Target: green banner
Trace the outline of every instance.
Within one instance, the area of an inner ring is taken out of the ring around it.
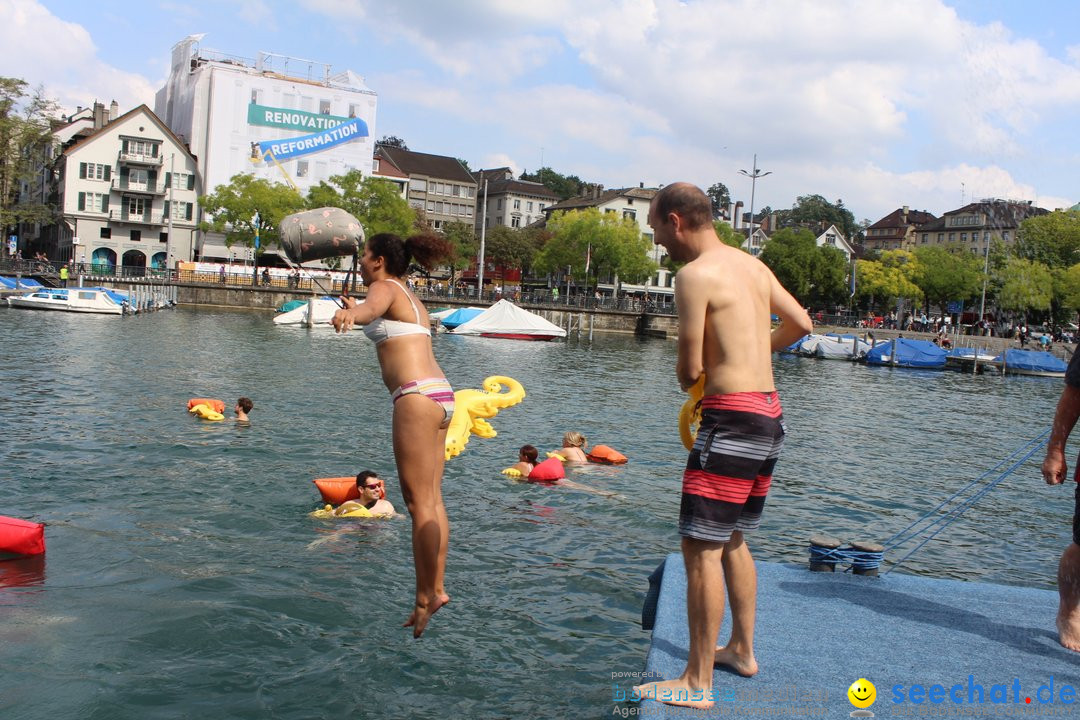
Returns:
[[[349,120],[349,118],[282,108],[263,106],[249,103],[248,124],[311,132],[331,129]]]

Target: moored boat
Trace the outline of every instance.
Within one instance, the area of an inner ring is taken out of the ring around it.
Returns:
[[[334,314],[341,306],[332,298],[326,296],[317,298],[313,298],[311,302],[305,301],[289,310],[276,314],[273,318],[273,324],[278,325],[327,325],[331,324]],[[313,303],[314,309],[311,322],[308,321],[309,307]]]
[[[566,331],[539,315],[521,308],[504,299],[498,301],[482,313],[452,330],[452,334],[475,335],[497,338],[521,340],[550,340],[566,336]]]
[[[866,361],[868,365],[888,366],[923,369],[944,369],[946,362],[946,351],[933,343],[928,341],[903,338],[899,338],[878,344],[866,354]]]
[[[8,302],[9,306],[18,308],[101,314],[123,315],[123,306],[112,298],[105,290],[94,288],[43,288],[33,292],[9,297]]]
[[[1063,378],[1065,374],[1067,363],[1048,352],[1030,350],[1008,349],[1003,353],[995,357],[990,363],[996,367],[1004,374]]]

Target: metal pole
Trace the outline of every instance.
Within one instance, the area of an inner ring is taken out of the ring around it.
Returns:
[[[772,171],[761,173],[757,167],[756,162],[756,152],[753,157],[753,163],[752,172],[748,172],[744,170],[739,170],[739,173],[752,179],[752,196],[750,208],[750,219],[747,240],[748,250],[752,247],[751,242],[754,231],[754,213],[756,186],[756,178],[767,176]]]
[[[984,240],[984,277],[982,291],[982,295],[980,304],[979,323],[982,323],[984,315],[986,290],[988,274],[988,259],[989,239]]]
[[[482,299],[483,281],[484,276],[485,260],[486,219],[487,199],[487,190],[488,184],[486,176],[483,181],[483,207],[481,233],[479,255],[478,278],[477,295],[478,299]]]
[[[166,259],[165,264],[166,278],[171,280],[171,270],[172,266],[171,255],[171,246],[173,235],[173,229],[172,216],[174,212],[174,202],[175,202],[173,189],[175,182],[175,154],[173,153],[171,157],[168,187],[169,201],[169,210],[167,214],[167,225],[168,223],[166,246]]]

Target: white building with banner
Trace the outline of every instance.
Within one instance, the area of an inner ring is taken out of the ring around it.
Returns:
[[[155,111],[198,159],[205,192],[213,192],[218,185],[227,184],[235,174],[245,173],[274,182],[290,183],[304,195],[310,187],[353,169],[371,174],[377,95],[365,85],[363,78],[349,70],[332,74],[330,65],[263,52],[253,60],[226,55],[200,46],[203,35],[190,35],[172,48],[170,77],[156,95]],[[236,253],[225,248],[221,237],[210,234],[200,245],[200,257],[226,260]]]

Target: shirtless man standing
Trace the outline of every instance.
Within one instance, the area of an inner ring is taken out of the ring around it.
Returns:
[[[1075,500],[1072,540],[1061,556],[1057,574],[1059,597],[1059,607],[1056,621],[1060,644],[1071,650],[1080,652],[1080,471],[1073,477],[1077,481],[1073,489]],[[1080,416],[1080,351],[1074,353],[1066,371],[1064,388],[1057,406],[1042,468],[1042,473],[1047,484],[1062,485],[1069,475],[1065,455],[1066,443]]]
[[[787,346],[813,329],[808,314],[765,265],[750,254],[722,243],[714,232],[710,199],[698,188],[685,182],[665,186],[652,201],[648,218],[658,244],[664,246],[673,260],[687,263],[677,274],[675,297],[679,315],[677,377],[684,392],[705,375],[702,421],[684,473],[679,526],[687,578],[687,607],[690,641],[687,667],[679,678],[636,687],[641,697],[696,708],[712,707],[713,662],[728,666],[746,677],[759,671],[752,647],[756,607],[756,569],[743,535],[758,528],[773,469],[784,439],[782,411],[773,380],[771,353]],[[716,646],[723,615],[725,585],[731,600],[733,627],[728,643]],[[771,330],[770,314],[779,315],[782,325]]]

